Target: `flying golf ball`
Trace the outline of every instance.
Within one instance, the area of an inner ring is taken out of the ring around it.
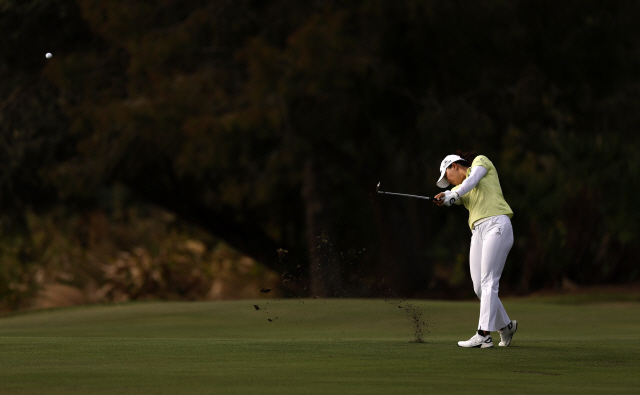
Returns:
[[[48,52],[49,53],[46,53],[45,57],[49,59],[50,58],[52,57],[52,54]]]

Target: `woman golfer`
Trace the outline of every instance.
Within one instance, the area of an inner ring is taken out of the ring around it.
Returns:
[[[470,340],[457,342],[460,347],[474,347],[487,348],[494,347],[490,332],[499,331],[501,339],[499,346],[509,346],[513,336],[517,329],[517,322],[510,320],[498,296],[500,279],[507,256],[513,244],[513,233],[510,219],[514,214],[503,196],[497,172],[491,161],[485,156],[476,156],[472,153],[463,153],[458,150],[457,155],[448,155],[442,162],[440,167],[441,175],[436,185],[444,189],[450,184],[454,185],[453,189],[435,195],[436,204],[448,206],[455,204],[463,204],[469,211],[469,225],[472,231],[470,251],[470,270],[475,292],[480,300],[480,313],[477,333]]]

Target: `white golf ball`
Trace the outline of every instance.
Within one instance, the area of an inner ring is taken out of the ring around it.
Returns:
[[[45,57],[47,58],[51,58],[52,56],[52,54],[50,53],[46,53]]]

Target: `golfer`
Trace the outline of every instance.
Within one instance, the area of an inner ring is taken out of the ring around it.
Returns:
[[[457,151],[457,155],[448,155],[442,162],[440,168],[441,175],[436,185],[444,189],[450,184],[455,185],[452,189],[436,195],[436,204],[448,206],[463,204],[469,211],[469,225],[472,231],[470,251],[470,271],[475,292],[480,300],[480,313],[477,333],[470,340],[457,342],[460,347],[469,347],[492,348],[493,344],[490,332],[499,331],[501,339],[499,346],[509,346],[513,336],[517,329],[517,322],[510,320],[498,296],[500,279],[507,256],[514,242],[512,226],[510,220],[513,215],[511,208],[504,199],[496,169],[490,160],[485,156]]]

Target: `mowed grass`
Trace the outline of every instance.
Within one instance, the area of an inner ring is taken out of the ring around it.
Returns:
[[[478,302],[402,301],[336,299],[264,300],[217,302],[154,302],[48,310],[0,317],[0,394],[428,394],[432,393],[535,394],[540,393],[623,394],[640,393],[640,302],[618,302],[569,304],[521,300],[505,300],[504,304],[513,319],[521,324],[511,347],[498,347],[499,335],[494,333],[495,349],[465,349],[457,347],[456,342],[471,337],[477,324]],[[414,343],[414,323],[405,311],[408,306],[417,309],[427,323],[423,343]]]

